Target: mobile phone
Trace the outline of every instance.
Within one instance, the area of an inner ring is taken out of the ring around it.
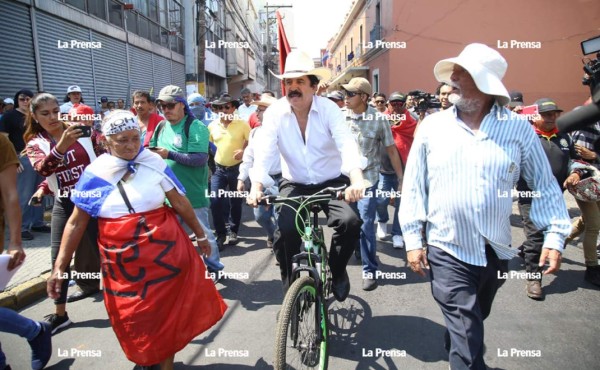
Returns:
[[[78,129],[81,130],[82,134],[81,137],[91,137],[91,127],[89,126],[81,125],[83,126],[78,126]]]
[[[42,198],[40,197],[32,197],[29,202],[28,204],[31,206],[41,206],[42,204]]]

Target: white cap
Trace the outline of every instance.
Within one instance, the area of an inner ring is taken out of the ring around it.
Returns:
[[[5,98],[3,102],[5,103],[3,104],[10,104],[14,105],[14,100],[11,98]]]
[[[81,88],[77,85],[70,85],[67,90],[67,94],[73,92],[78,92],[82,93],[82,92]]]

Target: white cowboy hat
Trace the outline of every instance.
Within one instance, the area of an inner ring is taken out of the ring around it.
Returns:
[[[278,99],[269,95],[270,94],[263,93],[261,96],[259,101],[254,101],[250,104],[252,105],[263,106],[268,107],[273,103],[277,101]]]
[[[508,66],[506,60],[501,56],[499,52],[483,44],[478,43],[474,43],[466,46],[458,57],[441,60],[434,66],[434,75],[439,82],[451,83],[450,78],[455,64],[459,65],[469,72],[479,90],[486,94],[496,96],[499,104],[503,106],[510,102],[510,96],[507,90],[501,81],[505,74]]]
[[[307,75],[315,75],[320,80],[329,80],[331,77],[331,72],[325,67],[315,68],[313,59],[305,52],[298,50],[293,50],[288,55],[286,59],[284,73],[280,75],[275,74],[274,72],[270,71],[273,75],[279,79],[291,78],[295,78]]]

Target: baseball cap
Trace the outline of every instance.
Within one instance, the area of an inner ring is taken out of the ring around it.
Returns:
[[[10,104],[14,105],[14,100],[11,98],[6,98],[3,100],[4,104]]]
[[[348,84],[346,84],[342,85],[343,88],[348,91],[353,92],[361,92],[370,95],[372,95],[372,89],[371,85],[367,79],[360,77],[355,77],[350,80]]]
[[[400,92],[393,92],[390,96],[388,100],[391,102],[392,101],[399,101],[406,102],[406,95]]]
[[[77,104],[73,106],[69,112],[70,115],[92,115],[94,114],[94,110],[90,106],[83,104]]]
[[[72,85],[67,88],[67,95],[68,93],[77,92],[82,93],[82,92],[81,88],[77,85]]]
[[[176,98],[184,98],[184,94],[182,89],[180,87],[173,85],[167,85],[160,90],[159,95],[157,99],[157,101],[171,102],[175,101]]]
[[[538,99],[535,103],[538,107],[538,112],[541,113],[553,111],[556,111],[563,112],[563,110],[559,109],[555,102],[552,100],[548,98],[540,98],[542,99]]]
[[[329,93],[328,93],[326,97],[330,99],[340,100],[344,100],[344,96],[342,92],[338,90],[336,90]]]
[[[517,107],[515,106],[523,105],[523,95],[520,91],[513,90],[509,92],[510,100],[510,101],[508,105],[512,108]]]
[[[107,96],[103,96],[101,97],[99,102],[102,103],[106,103],[108,102],[108,98]]]

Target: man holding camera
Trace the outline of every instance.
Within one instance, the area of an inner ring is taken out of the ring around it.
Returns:
[[[484,360],[484,320],[490,313],[495,294],[507,277],[508,260],[517,254],[511,246],[510,216],[512,212],[512,188],[520,174],[532,190],[539,192],[540,196],[532,199],[530,218],[537,229],[546,231],[539,264],[542,268],[548,260],[550,266],[543,274],[553,273],[559,269],[564,239],[570,231],[570,220],[561,191],[556,182],[538,138],[528,122],[510,117],[510,111],[504,107],[510,100],[508,92],[501,81],[507,69],[507,62],[497,51],[483,44],[469,44],[458,57],[439,61],[434,68],[435,77],[456,87],[459,98],[453,107],[425,118],[416,135],[406,168],[400,217],[405,240],[409,265],[414,272],[425,277],[425,269],[430,269],[432,293],[444,316],[447,328],[445,342],[451,369],[487,369]]]

